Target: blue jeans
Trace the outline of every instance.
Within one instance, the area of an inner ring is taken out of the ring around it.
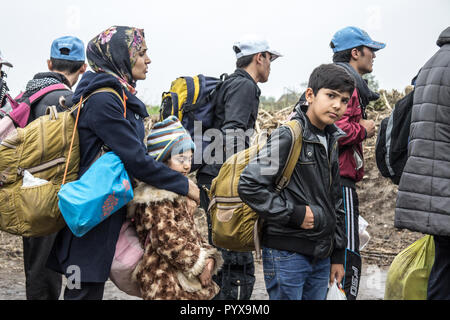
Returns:
[[[263,248],[262,254],[265,284],[270,300],[325,300],[327,293],[331,267],[330,258],[318,260],[313,263],[313,258],[296,253],[268,248]]]

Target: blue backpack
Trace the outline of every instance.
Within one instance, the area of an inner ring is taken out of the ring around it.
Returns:
[[[213,127],[215,116],[215,107],[217,99],[217,94],[223,82],[227,77],[226,73],[220,76],[220,78],[208,77],[201,74],[193,77],[180,77],[173,81],[169,92],[164,92],[162,96],[162,103],[160,109],[160,119],[161,121],[170,116],[176,116],[181,122],[184,128],[189,132],[197,147],[196,152],[202,152],[210,142],[202,137],[205,131]],[[195,127],[195,122],[201,122],[201,131],[199,126]],[[201,165],[200,163],[193,166],[193,171]],[[199,159],[198,155],[193,158]]]

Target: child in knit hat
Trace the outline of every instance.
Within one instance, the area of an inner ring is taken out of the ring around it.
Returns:
[[[161,190],[140,182],[134,191],[135,196],[128,209],[128,217],[134,220],[140,241],[144,248],[144,256],[134,272],[133,276],[139,283],[143,300],[210,300],[219,292],[219,287],[211,278],[220,268],[223,262],[221,254],[201,236],[194,221],[194,215],[198,207],[196,203],[188,198],[165,190]],[[172,169],[186,175],[190,172],[193,153],[195,146],[189,134],[183,127],[177,117],[171,117],[155,124],[148,136],[147,145],[149,154]]]

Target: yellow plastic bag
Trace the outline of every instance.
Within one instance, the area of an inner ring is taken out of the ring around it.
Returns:
[[[428,235],[417,241],[396,256],[389,269],[386,282],[385,293],[384,300],[426,300],[427,294],[428,279],[434,262],[435,251],[434,240],[432,236]]]

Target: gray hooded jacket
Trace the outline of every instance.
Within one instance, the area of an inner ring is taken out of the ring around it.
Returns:
[[[419,74],[416,85],[411,123],[410,139],[408,159],[400,182],[395,215],[395,227],[408,229],[428,234],[442,236],[450,236],[450,26],[440,36],[437,45],[441,48],[424,66]]]

